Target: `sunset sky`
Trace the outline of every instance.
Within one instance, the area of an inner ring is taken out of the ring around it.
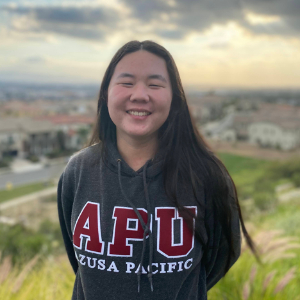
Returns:
[[[168,1],[156,0],[72,0],[42,0],[16,1],[0,0],[0,81],[9,81],[45,83],[99,83],[112,56],[125,42],[134,39],[140,40],[151,39],[161,44],[171,52],[177,64],[184,85],[189,87],[272,88],[300,88],[300,0],[172,0]]]

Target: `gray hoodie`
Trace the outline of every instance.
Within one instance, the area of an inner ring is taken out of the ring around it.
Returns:
[[[207,299],[207,291],[223,277],[228,255],[228,247],[221,229],[214,220],[212,211],[202,208],[207,206],[202,189],[198,191],[203,202],[201,206],[194,200],[192,189],[179,190],[180,199],[184,199],[185,206],[198,216],[204,217],[209,222],[208,230],[203,226],[204,241],[210,236],[208,254],[204,260],[202,244],[195,238],[193,230],[189,228],[172,202],[166,195],[163,184],[161,161],[149,161],[138,172],[131,169],[121,157],[115,144],[108,144],[108,154],[106,160],[101,159],[101,144],[97,144],[81,151],[72,157],[61,176],[58,186],[58,211],[62,234],[69,259],[76,276],[73,292],[72,300],[121,299]],[[235,212],[232,221],[233,241],[237,255],[231,261],[231,265],[236,261],[240,253],[240,230],[237,212]]]

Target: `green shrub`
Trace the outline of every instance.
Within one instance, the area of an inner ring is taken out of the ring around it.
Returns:
[[[3,157],[0,161],[0,168],[5,168],[9,167],[11,162],[12,162],[13,158],[11,157]]]
[[[21,224],[18,224],[11,226],[0,224],[0,235],[1,237],[0,250],[3,256],[12,256],[12,260],[13,264],[26,262],[32,258],[38,253],[45,255],[53,254],[58,253],[63,253],[64,249],[63,242],[60,230],[59,224],[53,223],[48,220],[46,220],[41,223],[39,230],[36,232],[25,227]]]
[[[266,176],[271,179],[279,179],[284,178],[291,179],[294,175],[295,174],[299,174],[300,172],[300,159],[298,158],[293,158],[292,160],[280,162],[276,162],[267,167],[266,172]]]
[[[38,156],[34,155],[30,155],[30,157],[29,155],[27,159],[34,163],[37,162],[41,161],[40,160]]]
[[[57,149],[45,155],[50,159],[54,158],[58,158],[72,155],[73,153],[77,151],[76,149],[62,150]]]
[[[9,167],[9,163],[3,160],[0,160],[0,168],[5,168]]]
[[[295,173],[297,172],[294,173],[291,179],[294,184],[296,187],[300,187],[300,170],[299,172]]]
[[[265,192],[258,192],[253,195],[254,204],[258,209],[263,211],[268,210],[272,208],[277,205],[277,200],[274,194],[275,193]]]
[[[274,191],[275,186],[274,181],[271,180],[271,179],[264,175],[264,176],[259,177],[255,182],[254,185],[254,192],[264,192],[273,193]]]
[[[13,226],[0,225],[2,226],[0,228],[1,242],[0,246],[3,256],[12,255],[12,261],[14,264],[22,261],[31,259],[36,253],[40,252],[45,241],[43,235],[38,233],[34,234],[31,230],[26,229],[22,224],[17,224]],[[22,253],[22,258],[20,257]]]

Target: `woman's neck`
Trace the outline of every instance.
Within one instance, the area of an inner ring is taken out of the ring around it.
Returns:
[[[148,160],[153,158],[157,150],[158,144],[157,136],[146,138],[142,140],[133,139],[128,137],[121,136],[117,134],[117,146],[120,153],[122,157],[131,168],[136,171],[140,169]]]

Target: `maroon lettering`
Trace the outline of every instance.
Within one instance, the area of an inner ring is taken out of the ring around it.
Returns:
[[[166,257],[173,258],[187,256],[194,247],[194,232],[188,227],[186,223],[180,215],[177,209],[169,207],[163,208],[156,208],[156,213],[155,217],[158,223],[158,232],[157,237],[158,241],[157,246],[157,251]],[[180,241],[176,243],[174,241],[175,236],[174,223],[175,220],[180,220]],[[196,206],[187,207],[195,216],[197,211]]]
[[[83,237],[87,238],[85,249],[86,251],[99,254],[103,254],[104,250],[104,242],[102,242],[100,226],[100,208],[98,203],[87,202],[79,215],[74,227],[73,236],[73,243],[76,248],[82,249],[82,245]]]
[[[108,244],[108,256],[132,257],[133,253],[133,245],[128,243],[131,241],[142,241],[143,237],[144,231],[140,222],[136,214],[132,208],[115,207],[113,217],[115,220],[113,236],[112,242]],[[148,219],[147,211],[144,209],[138,209],[138,210],[146,224]]]

